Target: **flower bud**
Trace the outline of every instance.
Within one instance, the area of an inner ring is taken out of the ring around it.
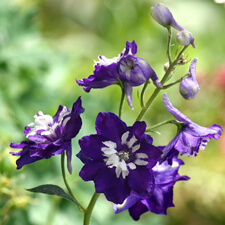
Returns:
[[[174,18],[171,12],[170,11],[164,4],[160,3],[159,4],[155,4],[152,8],[151,6],[151,14],[154,20],[156,21],[163,26],[169,28],[167,27],[171,26],[178,30],[182,30],[185,28],[183,28],[178,24],[177,23]]]
[[[198,83],[196,79],[196,73],[195,75],[196,69],[197,58],[194,58],[192,62],[191,63],[188,74],[188,77],[184,78],[180,83],[180,85],[179,89],[180,93],[185,99],[189,100],[194,98],[200,88]]]
[[[183,31],[178,32],[176,36],[176,39],[179,44],[184,46],[188,46],[190,43],[193,47],[194,49],[195,47],[194,43],[194,39],[191,35],[193,34],[191,33],[190,32],[186,30],[181,30]]]

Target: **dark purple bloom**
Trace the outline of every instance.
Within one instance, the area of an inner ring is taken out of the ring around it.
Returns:
[[[180,83],[179,89],[180,93],[185,99],[190,100],[188,99],[193,99],[198,92],[198,91],[200,88],[198,83],[196,79],[196,68],[197,58],[194,58],[190,66],[188,74],[188,77],[184,78]]]
[[[88,92],[93,88],[103,88],[113,84],[117,84],[121,86],[124,90],[126,95],[129,106],[133,109],[132,102],[132,87],[141,85],[145,82],[151,78],[157,87],[162,87],[158,78],[154,71],[146,61],[141,58],[134,56],[137,52],[137,46],[134,40],[131,44],[128,40],[126,43],[126,47],[122,53],[112,59],[108,59],[104,56],[99,56],[99,61],[94,63],[95,69],[92,75],[82,80],[77,80],[78,85],[83,86],[85,91]]]
[[[25,137],[29,139],[20,143],[11,143],[10,148],[22,149],[22,151],[16,153],[11,151],[10,154],[21,157],[16,161],[17,165],[17,169],[21,168],[25,165],[40,160],[44,158],[47,159],[54,155],[62,154],[65,150],[67,157],[67,164],[69,172],[72,173],[71,162],[71,139],[75,137],[81,128],[82,122],[80,115],[84,110],[81,105],[81,101],[80,96],[73,105],[71,113],[67,107],[60,105],[56,114],[52,117],[49,115],[44,115],[41,111],[36,115],[34,117],[36,121],[32,123],[25,127],[24,133]]]
[[[214,124],[207,128],[205,127],[200,126],[194,123],[177,109],[173,107],[166,93],[164,93],[163,96],[163,100],[165,108],[180,122],[181,122],[181,130],[180,128],[177,134],[163,150],[164,154],[162,161],[172,158],[174,155],[178,155],[180,151],[182,155],[184,154],[195,157],[198,154],[199,150],[204,150],[205,146],[206,146],[208,141],[212,138],[216,140],[220,139],[221,133],[223,129],[222,127],[216,124]]]
[[[114,204],[114,209],[115,213],[118,213],[127,209],[128,209],[131,217],[135,220],[139,220],[140,216],[145,212],[150,211],[153,213],[167,215],[167,207],[174,207],[173,200],[173,187],[176,182],[182,180],[187,180],[190,178],[186,176],[180,176],[178,173],[180,166],[184,164],[183,161],[174,157],[172,160],[172,166],[166,160],[161,164],[158,163],[157,165],[153,167],[154,184],[154,188],[145,196],[141,196],[133,192],[131,194],[123,203],[124,204],[118,205]]]
[[[179,31],[177,35],[177,40],[180,45],[182,45],[186,46],[190,44],[195,48],[194,42],[194,38],[190,35],[192,35],[192,33],[188,31],[177,23],[169,9],[163,4],[161,3],[157,4],[155,4],[151,9],[151,14],[154,20],[158,22],[161,25],[167,28],[168,28],[171,26],[175,29]]]
[[[99,113],[96,120],[96,128],[97,134],[95,135],[86,136],[79,140],[81,150],[77,155],[85,165],[84,165],[79,174],[84,181],[94,180],[96,192],[100,193],[104,193],[107,199],[117,204],[121,204],[130,194],[132,190],[140,194],[147,191],[153,181],[151,168],[154,167],[161,157],[161,151],[156,147],[152,145],[152,138],[148,135],[144,134],[146,127],[145,122],[135,122],[133,126],[129,127],[113,113]]]

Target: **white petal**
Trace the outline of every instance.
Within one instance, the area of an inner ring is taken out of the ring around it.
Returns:
[[[132,147],[132,151],[133,153],[140,149],[140,144],[138,144]]]
[[[141,159],[136,159],[134,163],[137,165],[144,166],[148,164],[148,161],[145,161]]]
[[[148,159],[148,158],[147,154],[143,153],[136,153],[137,154],[135,156],[139,159]]]
[[[137,140],[134,135],[132,137],[127,143],[128,148],[131,148],[133,145]]]
[[[127,139],[129,135],[130,132],[128,131],[124,133],[121,138],[121,143],[122,145],[127,143]]]
[[[132,170],[136,169],[136,165],[133,163],[131,161],[128,165],[131,170]]]

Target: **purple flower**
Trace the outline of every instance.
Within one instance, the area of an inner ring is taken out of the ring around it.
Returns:
[[[94,180],[96,192],[105,194],[107,200],[111,201],[117,204],[121,204],[130,194],[132,190],[140,194],[146,191],[151,185],[149,184],[153,182],[152,172],[151,168],[154,167],[161,157],[161,151],[156,147],[152,145],[152,138],[148,135],[144,134],[146,127],[145,122],[135,122],[133,126],[129,127],[114,114],[112,113],[99,113],[96,120],[96,128],[97,134],[95,135],[86,136],[79,140],[81,150],[77,155],[85,165],[84,165],[79,174],[84,181]]]
[[[104,56],[99,56],[99,61],[94,63],[95,69],[92,76],[91,74],[87,79],[80,80],[76,80],[79,86],[84,86],[84,91],[89,92],[93,88],[103,88],[113,84],[117,84],[121,86],[124,90],[126,95],[129,106],[133,109],[132,102],[132,87],[141,85],[145,82],[151,78],[154,84],[158,87],[162,87],[158,78],[154,71],[146,61],[141,58],[134,56],[137,52],[137,46],[134,40],[131,44],[128,40],[126,43],[126,47],[122,53],[112,59],[108,59]]]
[[[71,113],[67,107],[60,105],[56,114],[52,117],[44,114],[40,111],[37,115],[34,116],[35,122],[32,123],[25,127],[24,136],[29,139],[20,143],[11,143],[10,148],[22,149],[22,151],[16,153],[11,151],[10,154],[21,157],[16,161],[17,165],[17,169],[21,168],[25,165],[43,159],[43,158],[48,159],[53,155],[57,155],[61,154],[66,150],[67,160],[67,166],[70,173],[72,173],[71,162],[71,139],[75,137],[78,133],[82,125],[82,121],[80,115],[84,110],[81,105],[81,101],[80,96],[73,105]]]
[[[151,9],[151,14],[154,20],[164,27],[168,28],[171,26],[175,29],[179,31],[176,38],[178,43],[181,45],[182,45],[186,46],[190,44],[195,48],[194,42],[194,38],[190,35],[192,35],[192,33],[188,31],[177,23],[169,9],[163,4],[161,3],[157,4],[155,4]]]
[[[198,92],[198,91],[200,88],[198,83],[196,79],[196,64],[198,59],[196,58],[194,58],[190,66],[188,74],[188,77],[184,78],[180,83],[179,89],[180,93],[185,99],[190,100],[188,99],[193,99]]]
[[[174,157],[172,160],[172,166],[166,160],[161,164],[158,163],[157,165],[153,167],[154,185],[154,189],[145,196],[140,196],[133,192],[121,205],[117,204],[118,205],[114,204],[114,209],[115,213],[118,213],[127,209],[128,209],[131,217],[135,220],[139,220],[140,216],[145,212],[150,211],[153,213],[167,215],[167,207],[174,207],[173,200],[173,187],[176,182],[182,180],[187,180],[190,178],[186,176],[180,176],[178,173],[180,166],[184,164],[183,161]]]
[[[163,100],[165,108],[180,122],[181,122],[181,127],[176,135],[165,148],[163,151],[164,153],[162,160],[163,161],[167,159],[171,159],[174,156],[178,155],[180,151],[181,155],[185,154],[190,156],[196,157],[200,148],[200,150],[204,150],[208,142],[211,138],[217,140],[221,137],[221,132],[223,129],[222,127],[216,124],[211,125],[209,128],[203,127],[198,125],[194,123],[177,109],[173,107],[166,93],[164,93],[163,96]]]

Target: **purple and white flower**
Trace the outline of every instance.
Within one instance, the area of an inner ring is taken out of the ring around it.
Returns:
[[[81,80],[76,80],[79,86],[84,86],[84,91],[88,92],[93,88],[103,88],[113,84],[117,84],[121,86],[121,87],[125,92],[129,106],[133,109],[132,102],[132,87],[141,85],[145,82],[151,78],[156,86],[162,88],[162,86],[157,76],[154,71],[146,61],[141,58],[134,56],[137,52],[137,46],[134,40],[132,43],[127,41],[126,44],[126,48],[116,57],[109,59],[104,56],[99,56],[99,61],[95,63],[94,67],[95,67],[93,74],[88,77]]]
[[[70,173],[72,173],[71,162],[71,139],[75,137],[78,133],[82,125],[82,121],[80,115],[84,110],[81,105],[81,101],[80,96],[73,105],[71,112],[67,107],[60,105],[56,114],[52,117],[44,114],[40,111],[37,115],[34,116],[35,120],[34,122],[25,127],[24,136],[29,139],[20,143],[11,143],[10,147],[23,150],[19,152],[10,152],[10,154],[21,157],[16,161],[17,165],[17,169],[21,169],[24,165],[29,164],[42,159],[47,159],[54,155],[58,155],[66,151],[67,159],[67,166]]]
[[[180,83],[179,89],[180,93],[184,98],[188,100],[193,99],[198,92],[200,88],[198,83],[196,79],[196,64],[198,59],[196,58],[195,57],[191,63],[188,74],[188,77],[184,78]]]
[[[183,155],[187,155],[189,156],[196,157],[200,148],[200,150],[204,150],[208,142],[211,138],[217,140],[221,137],[221,132],[223,129],[222,127],[216,124],[214,124],[207,128],[196,124],[193,122],[179,111],[178,109],[174,108],[169,99],[166,93],[163,94],[163,99],[164,105],[168,112],[170,112],[181,124],[181,128],[176,135],[165,148],[163,151],[164,153],[164,157],[163,155],[162,161],[173,158],[173,156],[177,156],[180,152]]]
[[[166,160],[161,164],[157,163],[157,165],[152,168],[154,180],[154,187],[147,195],[141,196],[134,192],[132,192],[130,196],[121,204],[114,204],[114,213],[118,213],[127,209],[128,209],[131,217],[135,220],[139,220],[140,216],[145,212],[150,211],[153,213],[167,215],[167,207],[174,207],[173,198],[173,187],[177,181],[183,180],[187,180],[190,178],[186,176],[180,176],[178,173],[180,166],[184,164],[183,161],[175,157],[172,160],[172,166]]]
[[[79,174],[84,181],[94,180],[96,192],[105,194],[107,200],[111,201],[117,204],[121,204],[130,194],[132,190],[137,193],[142,194],[148,189],[153,178],[151,168],[155,166],[160,159],[162,152],[156,147],[152,145],[152,138],[148,135],[144,134],[146,127],[145,122],[135,122],[133,126],[129,127],[113,113],[99,113],[96,119],[96,128],[97,134],[83,137],[79,142],[81,150],[77,155],[85,165],[84,165]]]

